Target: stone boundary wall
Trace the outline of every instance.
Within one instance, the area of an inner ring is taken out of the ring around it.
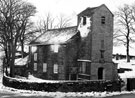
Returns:
[[[44,82],[39,83],[37,82],[32,82],[22,81],[18,79],[13,78],[5,76],[3,76],[3,85],[14,88],[18,89],[29,90],[41,91],[50,92],[58,92],[56,91],[65,92],[90,92],[94,91],[99,92],[107,91],[111,92],[116,91],[121,91],[121,82],[117,80],[118,81],[79,81],[81,80],[75,81],[62,81],[50,83]]]

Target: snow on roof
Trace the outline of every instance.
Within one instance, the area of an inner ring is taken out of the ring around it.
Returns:
[[[77,26],[73,26],[75,27],[69,27],[65,28],[55,29],[49,30],[44,33],[38,37],[33,41],[29,44],[34,45],[38,45],[41,44],[39,45],[43,44],[41,45],[54,44],[61,44],[65,43],[70,39],[76,34],[77,34]]]
[[[135,60],[131,60],[128,64],[126,61],[126,59],[118,60],[114,60],[114,59],[112,60],[116,63],[118,63],[118,69],[121,68],[125,68],[132,69],[132,71],[126,71],[123,73],[119,73],[119,75],[122,79],[131,78],[135,78]]]
[[[127,63],[126,59],[117,60],[113,59],[113,62],[118,63],[118,69],[121,68],[126,68],[133,69],[135,72],[135,60],[129,60],[131,61]]]
[[[15,59],[15,63],[16,67],[17,65],[22,66],[26,65],[28,60],[28,58],[29,56],[24,57],[26,58],[21,58]]]
[[[122,78],[135,78],[135,71],[127,71],[123,73],[119,73],[119,76]]]
[[[17,53],[14,55],[19,56],[22,54],[17,52]]]

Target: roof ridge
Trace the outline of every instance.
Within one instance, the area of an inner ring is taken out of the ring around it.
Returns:
[[[95,7],[88,7],[85,9],[95,9],[99,7],[99,6]]]
[[[56,30],[61,30],[65,29],[74,28],[78,26],[71,26],[69,27],[57,28],[51,29],[49,29],[45,32],[49,31]]]

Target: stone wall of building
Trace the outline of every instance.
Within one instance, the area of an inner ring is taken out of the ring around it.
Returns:
[[[65,62],[66,76],[66,80],[73,80],[71,79],[72,75],[71,77],[72,74],[77,74],[78,62],[77,64],[78,54],[79,50],[78,52],[80,41],[80,36],[78,31],[77,35],[72,38],[70,42],[67,43],[65,53]]]
[[[91,80],[97,80],[98,78],[98,70],[99,68],[103,68],[104,72],[105,72],[104,79],[111,80],[116,79],[117,75],[117,65],[112,62],[112,58],[113,40],[113,15],[106,7],[106,6],[101,5],[97,10],[96,8],[93,14],[88,14],[91,12],[86,11],[82,13],[84,14],[79,14],[78,18],[79,22],[81,22],[80,20],[81,18],[79,17],[90,17],[91,25],[89,28],[89,33],[87,37],[83,38],[82,39],[80,44],[80,48],[79,57],[81,59],[87,60],[91,60],[91,63],[89,63],[90,69]],[[105,19],[104,23],[102,23],[102,17]],[[78,24],[79,26],[79,23]]]
[[[101,7],[97,10],[99,11],[96,11],[93,15],[92,20],[93,18],[92,25],[92,55],[91,62],[92,60],[91,67],[91,79],[93,80],[98,79],[98,70],[99,68],[103,68],[104,72],[105,71],[104,75],[105,73],[104,77],[106,80],[110,80],[114,79],[117,73],[116,70],[117,68],[113,65],[115,65],[112,61],[112,57],[113,41],[113,16],[111,12],[104,6]],[[105,18],[105,22],[106,23],[102,24],[102,20],[101,19],[103,15]],[[103,59],[101,56],[101,52],[102,48],[104,50],[103,55]],[[102,42],[103,39],[103,44]]]
[[[91,80],[98,80],[98,72],[99,68],[103,68],[103,69],[104,75],[103,73],[104,77],[103,75],[103,80],[116,80],[118,78],[116,72],[117,74],[117,69],[115,64],[113,63],[91,63],[91,70],[92,68],[91,73]]]
[[[104,6],[101,7],[97,10],[99,11],[96,11],[93,15],[92,20],[93,18],[92,25],[92,56],[91,61],[92,59],[91,68],[91,79],[93,80],[98,79],[98,70],[99,68],[103,68],[104,72],[105,76],[104,74],[104,79],[108,80],[112,80],[116,78],[116,75],[114,74],[118,73],[116,71],[117,68],[113,65],[115,65],[112,61],[112,56],[113,40],[113,16],[111,12]],[[103,25],[102,22],[102,16],[105,17],[105,22]],[[104,52],[103,55],[103,59],[101,56],[101,51],[103,47]],[[103,40],[104,44],[103,46],[102,40]],[[101,61],[102,60],[104,61]]]
[[[68,76],[72,73],[76,73],[71,70],[73,70],[77,72],[77,69],[71,69],[73,68],[77,68],[78,50],[79,42],[79,38],[80,38],[78,34],[76,35],[72,38],[71,37],[71,41],[69,41],[69,42],[65,44],[61,44],[59,48],[58,53],[56,53],[51,49],[51,45],[38,45],[37,48],[38,48],[36,52],[35,53],[37,53],[37,61],[34,61],[34,52],[32,55],[31,60],[31,66],[30,64],[32,72],[34,75],[35,76],[39,78],[51,80],[69,80],[70,78],[70,76]],[[54,64],[58,64],[58,73],[55,73],[53,72],[54,68]],[[47,72],[43,72],[43,63],[46,63],[47,65]],[[34,71],[34,62],[37,63],[37,71]]]
[[[92,61],[97,62],[100,60],[101,55],[100,51],[101,47],[101,40],[104,40],[104,48],[105,52],[104,53],[104,57],[105,61],[110,62],[112,62],[112,57],[113,41],[113,16],[109,10],[104,6],[100,7],[93,15],[92,20]],[[102,24],[101,21],[101,17],[104,16],[105,18],[105,24]]]

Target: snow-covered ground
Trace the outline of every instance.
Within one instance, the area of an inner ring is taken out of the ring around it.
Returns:
[[[121,59],[123,60],[112,60],[116,63],[118,63],[118,69],[121,68],[127,68],[133,70],[131,71],[126,71],[123,73],[119,73],[119,75],[122,79],[125,78],[135,78],[135,60],[131,60],[128,64],[125,59]]]
[[[122,68],[131,69],[131,71],[125,71],[124,73],[120,73],[118,74],[121,79],[125,82],[125,86],[123,86],[122,90],[126,90],[127,80],[127,78],[135,78],[135,60],[134,59],[127,63],[126,59],[117,60],[113,59],[114,62],[118,64],[118,69]]]

